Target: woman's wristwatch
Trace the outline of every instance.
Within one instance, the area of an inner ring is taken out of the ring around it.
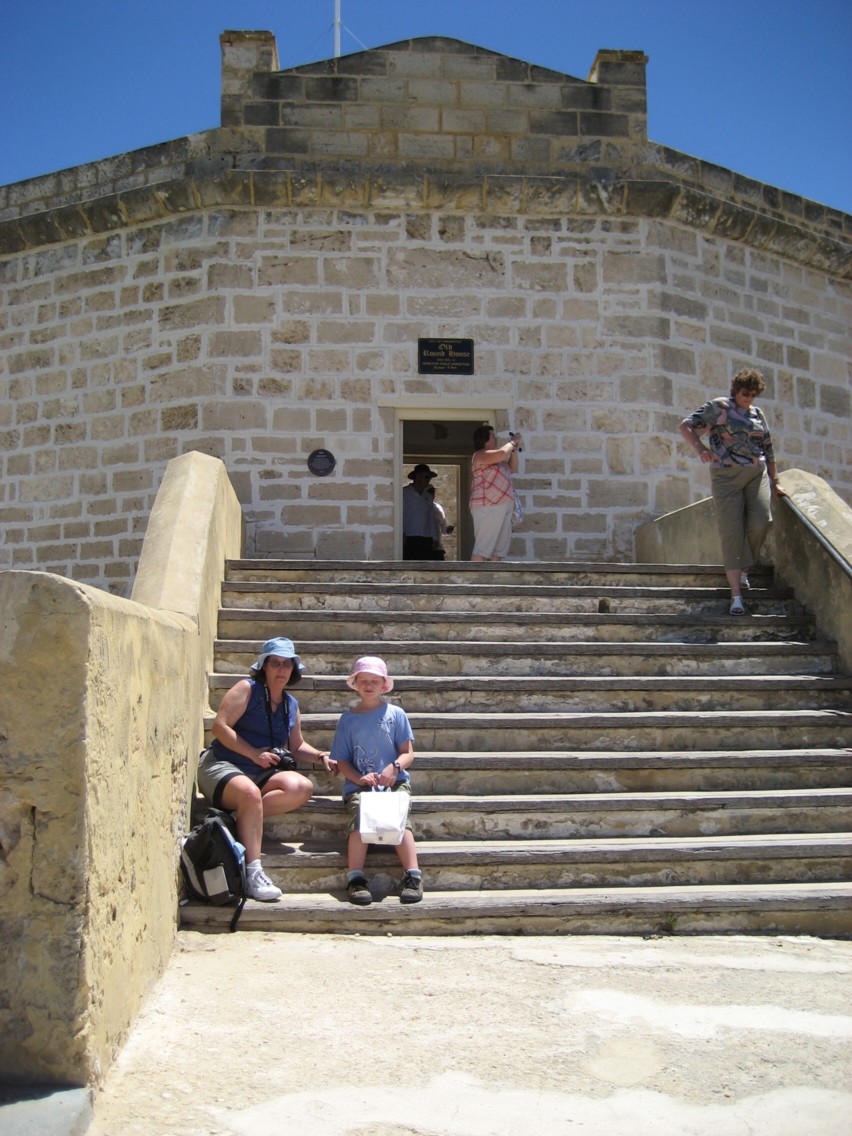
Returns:
[[[401,772],[401,768],[400,764],[398,760],[396,760],[392,763],[398,774]]]

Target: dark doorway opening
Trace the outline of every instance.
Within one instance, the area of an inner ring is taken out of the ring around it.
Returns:
[[[403,484],[411,469],[419,462],[426,463],[439,474],[433,481],[436,500],[444,509],[448,526],[452,526],[454,531],[443,538],[447,560],[469,560],[473,545],[473,534],[468,505],[470,485],[470,463],[473,447],[472,437],[475,429],[484,419],[449,420],[436,417],[432,418],[405,419],[402,423],[402,436]]]

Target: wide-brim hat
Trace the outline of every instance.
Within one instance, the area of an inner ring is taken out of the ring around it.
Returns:
[[[256,672],[260,672],[269,656],[293,659],[294,669],[301,676],[303,669],[302,661],[290,639],[283,637],[276,637],[265,641],[257,660],[252,664],[251,669]]]
[[[437,477],[438,473],[430,469],[428,465],[424,463],[419,463],[414,468],[407,476],[409,480],[413,480],[416,475],[420,473],[427,475],[431,479]]]
[[[355,663],[352,672],[346,680],[347,685],[352,689],[358,689],[355,685],[355,679],[357,675],[365,673],[380,677],[383,681],[383,693],[389,693],[393,688],[393,680],[388,675],[386,663],[381,658],[368,656],[359,658]]]

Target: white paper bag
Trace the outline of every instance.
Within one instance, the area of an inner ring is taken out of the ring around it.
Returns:
[[[372,790],[361,792],[359,799],[359,833],[364,843],[399,845],[404,837],[410,802],[410,794],[406,791]]]

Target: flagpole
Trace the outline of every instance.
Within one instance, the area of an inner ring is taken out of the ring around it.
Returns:
[[[334,57],[339,59],[341,51],[341,39],[340,35],[341,21],[341,0],[335,0],[334,33]]]

